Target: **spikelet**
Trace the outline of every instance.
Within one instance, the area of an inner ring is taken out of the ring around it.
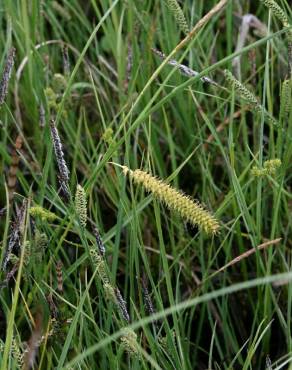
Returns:
[[[114,143],[113,134],[113,129],[109,127],[110,128],[107,128],[104,132],[102,136],[102,138],[106,143],[110,145]]]
[[[129,355],[136,357],[140,355],[139,351],[139,347],[137,341],[137,336],[135,332],[132,329],[126,328],[123,329],[123,334],[120,339],[123,347]]]
[[[149,293],[147,283],[146,276],[144,273],[141,279],[143,296],[145,304],[146,309],[149,315],[153,315],[155,312],[154,306],[152,302],[152,300]]]
[[[291,97],[292,89],[292,80],[290,79],[286,79],[282,84],[281,98],[280,103],[281,103],[280,110],[280,115],[281,119],[286,119],[290,112],[292,104],[292,95]]]
[[[63,265],[61,261],[59,260],[57,263],[56,267],[57,283],[57,288],[58,290],[62,295],[63,291],[63,274],[62,269]]]
[[[226,70],[224,70],[224,74],[227,82],[231,85],[240,96],[240,97],[246,101],[247,101],[251,108],[253,110],[258,113],[259,113],[263,112],[267,120],[273,124],[276,125],[278,124],[276,120],[272,117],[258,101],[256,97],[240,82],[236,79],[230,71]]]
[[[51,135],[54,147],[56,158],[57,164],[59,169],[60,175],[64,181],[69,181],[69,172],[68,168],[64,159],[64,155],[62,146],[60,138],[54,120],[51,120],[50,124],[51,130]]]
[[[67,84],[66,78],[61,74],[60,73],[56,73],[55,75],[54,73],[52,84],[53,91],[59,94],[59,93],[63,93],[66,88]]]
[[[183,75],[190,78],[194,77],[200,74],[196,71],[183,64],[178,63],[175,59],[171,59],[166,63],[177,68],[181,73]],[[204,76],[199,79],[203,82],[206,82],[211,84],[215,86],[219,86],[216,82],[209,78],[205,76]],[[164,60],[166,59],[166,55],[160,51],[154,48],[151,48],[152,52],[154,53],[162,59]]]
[[[110,282],[106,269],[106,263],[102,255],[100,255],[98,251],[92,246],[89,249],[89,253],[96,268],[99,276],[103,284],[104,291],[107,298],[109,300],[115,304],[121,316],[125,320],[130,323],[130,317],[127,310],[126,303],[123,298],[118,288],[114,287]]]
[[[287,16],[281,7],[273,0],[261,0],[261,1],[265,6],[269,8],[272,13],[281,21],[284,27],[289,27],[289,21]]]
[[[272,176],[276,174],[277,169],[281,166],[282,163],[280,159],[272,159],[264,162],[263,168],[260,168],[256,166],[253,167],[251,171],[252,175],[256,177],[261,177],[265,176],[270,175]]]
[[[252,176],[257,177],[262,177],[267,175],[266,171],[263,169],[256,166],[253,166],[251,170],[251,172]]]
[[[105,293],[106,298],[114,304],[118,310],[119,313],[123,319],[129,323],[130,322],[130,318],[126,307],[126,303],[122,297],[122,296],[118,288],[114,288],[112,284],[109,282],[107,282],[103,284],[103,286]]]
[[[224,70],[224,74],[228,83],[233,86],[235,90],[239,93],[239,95],[251,105],[252,105],[255,110],[257,111],[261,111],[262,109],[256,97],[241,83],[237,80],[229,70]]]
[[[98,230],[95,226],[93,229],[93,233],[95,237],[96,241],[96,242],[98,249],[100,255],[103,256],[105,255],[105,247],[103,243],[102,239]]]
[[[55,213],[51,212],[44,208],[40,206],[34,206],[29,209],[29,214],[34,217],[39,217],[43,221],[53,222],[57,217],[57,216]]]
[[[77,214],[79,218],[80,223],[84,228],[86,227],[87,219],[87,205],[86,194],[84,188],[80,185],[78,183],[75,196],[75,209]]]
[[[178,0],[166,0],[167,4],[173,15],[178,25],[182,32],[186,35],[190,32],[185,18],[182,10],[180,6],[177,1]]]
[[[10,259],[10,256],[13,250],[16,251],[20,250],[21,244],[21,239],[23,232],[25,217],[27,206],[27,201],[25,200],[24,199],[21,207],[17,214],[16,220],[12,226],[11,232],[7,248],[5,252],[3,261],[2,265],[2,269],[5,271],[8,263]]]
[[[11,75],[12,69],[14,64],[15,54],[15,49],[13,46],[9,51],[6,59],[4,68],[2,76],[0,83],[0,108],[4,102],[8,92],[8,86]]]
[[[95,266],[98,272],[100,278],[104,284],[108,283],[109,281],[106,270],[105,260],[103,258],[96,249],[92,246],[91,246],[89,250],[90,255]]]
[[[277,169],[281,166],[282,163],[280,159],[271,159],[273,160],[268,160],[264,162],[264,168],[267,172],[267,174],[273,175],[275,174]]]
[[[115,288],[116,299],[117,301],[117,305],[119,309],[121,315],[125,321],[130,322],[130,318],[126,305],[126,303],[121,294],[118,288]]]
[[[63,150],[61,142],[56,125],[55,126],[55,122],[53,119],[50,121],[50,125],[51,135],[53,143],[56,160],[59,172],[59,180],[63,196],[67,200],[71,199],[70,198],[70,192],[68,183],[69,179],[69,171],[65,161],[64,156]]]
[[[113,303],[116,304],[116,297],[114,288],[109,282],[105,282],[103,286],[105,293],[106,298]]]
[[[30,241],[25,241],[24,246],[25,244],[24,251],[24,261],[23,259],[24,266],[28,266],[31,259],[32,251],[31,245]]]
[[[48,87],[44,89],[44,94],[46,98],[49,108],[57,108],[57,102],[56,104],[57,98],[58,98],[56,93],[55,92],[51,87]]]
[[[169,209],[177,212],[180,216],[193,225],[197,225],[208,234],[216,234],[219,229],[219,224],[217,220],[197,202],[195,202],[189,197],[185,195],[180,191],[173,188],[169,185],[145,172],[140,170],[130,170],[127,166],[122,166],[124,175],[129,175],[136,184],[140,184],[155,197],[164,203]]]
[[[261,0],[264,5],[269,8],[272,13],[277,18],[280,20],[284,27],[290,27],[291,25],[287,16],[287,15],[281,7],[273,0]],[[292,76],[292,32],[291,27],[288,31],[287,40],[288,38],[288,72],[291,78]]]
[[[34,241],[34,249],[33,247],[34,253],[34,257],[37,263],[41,263],[42,260],[44,255],[45,250],[48,244],[48,239],[45,233],[39,233],[41,232],[37,229],[35,230]]]
[[[17,364],[19,369],[22,369],[24,364],[24,357],[14,337],[12,340],[11,346],[11,350],[13,358],[16,360]]]

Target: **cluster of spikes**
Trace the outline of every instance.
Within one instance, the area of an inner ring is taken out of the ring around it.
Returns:
[[[256,177],[261,177],[265,176],[270,175],[272,176],[276,174],[276,172],[281,165],[282,163],[280,159],[272,159],[264,162],[263,168],[260,168],[256,166],[253,167],[251,171],[252,175]]]

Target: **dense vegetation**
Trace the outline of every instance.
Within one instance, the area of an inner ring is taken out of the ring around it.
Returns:
[[[291,259],[292,237],[292,101],[292,11],[288,1],[168,0],[108,0],[16,1],[0,1],[1,46],[0,67],[0,164],[1,168],[0,191],[0,365],[3,369],[287,369],[292,361],[291,311],[292,307]]]

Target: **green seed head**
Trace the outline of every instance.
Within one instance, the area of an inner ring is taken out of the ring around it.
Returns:
[[[185,17],[181,8],[177,0],[166,0],[167,4],[173,15],[179,27],[184,34],[188,34],[189,32],[189,28],[186,21]]]
[[[270,9],[270,10],[274,15],[276,17],[281,21],[284,27],[289,27],[289,22],[288,18],[286,14],[280,6],[273,0],[261,0],[261,1],[264,5]]]
[[[87,203],[86,196],[84,188],[80,185],[78,183],[75,196],[75,209],[80,221],[80,223],[84,228],[86,227],[87,219]]]

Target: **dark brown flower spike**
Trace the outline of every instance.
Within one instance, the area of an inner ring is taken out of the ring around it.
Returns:
[[[0,84],[0,107],[4,102],[8,92],[8,86],[11,75],[12,69],[14,64],[15,54],[15,49],[13,46],[9,51],[6,60]]]
[[[55,122],[52,118],[50,124],[51,135],[53,143],[56,160],[58,168],[58,176],[62,194],[66,200],[69,200],[71,196],[70,197],[69,183],[68,185],[69,179],[69,171],[66,163],[64,157],[63,149],[62,145]]]

